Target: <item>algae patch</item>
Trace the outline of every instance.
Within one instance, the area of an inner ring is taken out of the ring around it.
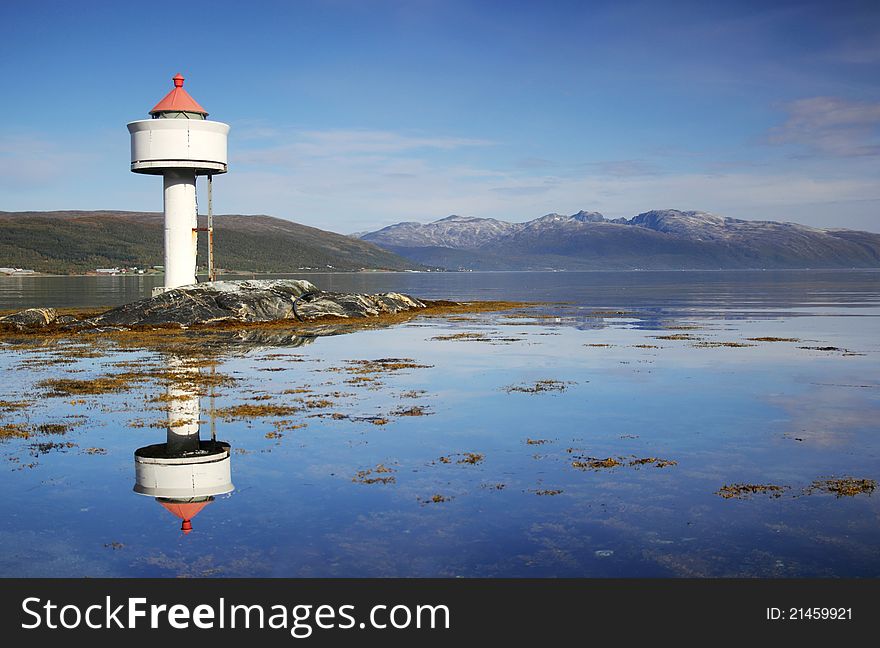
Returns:
[[[424,505],[429,504],[434,504],[448,502],[453,498],[451,496],[447,496],[440,494],[435,494],[428,498],[423,499],[421,498],[418,500],[420,504]]]
[[[817,491],[825,492],[834,494],[837,498],[846,497],[853,497],[859,494],[872,494],[876,487],[876,481],[872,479],[845,477],[840,478],[833,478],[821,480],[815,480],[807,490],[807,494]]]
[[[647,457],[645,458],[637,458],[629,461],[629,466],[634,466],[653,465],[658,468],[663,468],[677,465],[678,462],[674,460],[670,460],[653,457]]]
[[[413,407],[397,409],[391,413],[392,416],[405,417],[418,417],[432,415],[425,407],[417,406],[411,406]]]
[[[30,432],[23,424],[12,424],[0,425],[0,440],[6,440],[18,438],[26,439],[30,437]]]
[[[570,385],[577,384],[572,381],[563,381],[552,379],[545,379],[534,382],[534,384],[528,384],[510,385],[505,387],[504,391],[508,393],[516,393],[514,392],[533,394],[555,392],[563,392],[567,390]]]
[[[42,434],[57,434],[62,435],[71,430],[72,426],[68,424],[58,423],[44,423],[36,426],[35,430]]]
[[[34,403],[26,401],[10,401],[0,400],[0,412],[12,412],[21,410],[30,407]]]
[[[764,494],[772,498],[779,498],[788,487],[771,484],[757,484],[735,483],[736,484],[724,485],[715,493],[725,499],[747,499],[755,495]]]
[[[430,339],[433,341],[487,341],[490,339],[484,333],[477,333],[464,332],[452,334],[435,336]]]
[[[145,381],[145,376],[132,372],[115,373],[92,379],[73,379],[65,378],[41,380],[36,386],[48,390],[49,396],[60,396],[65,397],[87,395],[98,395],[126,391],[131,387],[132,383]]]
[[[447,455],[439,457],[438,460],[441,464],[461,464],[476,465],[484,461],[485,455],[481,453],[469,452]]]
[[[661,340],[668,340],[672,341],[683,340],[698,340],[699,338],[693,335],[685,333],[680,333],[678,334],[673,334],[658,336],[652,336],[656,339]]]
[[[623,465],[622,462],[610,457],[602,459],[587,457],[574,460],[571,462],[572,467],[583,470],[595,470],[613,468]]]
[[[636,468],[652,465],[658,468],[663,468],[677,465],[678,461],[653,457],[646,457],[642,458],[634,457],[631,460],[626,457],[613,457],[599,458],[588,456],[578,456],[571,461],[572,467],[583,470],[592,470],[609,469],[624,466]],[[574,448],[570,448],[566,451],[570,454],[574,452]]]
[[[296,407],[283,405],[257,404],[244,404],[218,409],[215,412],[216,416],[225,420],[246,419],[261,417],[278,417],[289,416],[300,410]]]
[[[352,481],[357,483],[368,484],[391,484],[396,483],[396,479],[393,474],[395,470],[387,467],[383,464],[378,464],[375,468],[367,469],[358,471]]]

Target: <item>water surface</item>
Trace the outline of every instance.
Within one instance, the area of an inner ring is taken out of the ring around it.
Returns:
[[[329,337],[279,340],[241,336],[210,353],[53,340],[3,344],[0,358],[4,381],[0,401],[25,404],[0,410],[0,426],[16,425],[30,436],[0,441],[0,484],[6,496],[0,504],[0,576],[864,576],[880,576],[880,508],[876,491],[840,496],[821,488],[827,479],[880,479],[880,387],[878,362],[880,275],[872,272],[668,273],[491,273],[312,275],[307,278],[327,290],[401,290],[428,298],[526,299],[545,303],[533,309],[509,313],[415,319],[397,327]],[[155,499],[134,493],[134,451],[193,425],[231,444],[232,494],[218,496],[194,518],[191,535]],[[17,289],[0,282],[3,306],[34,305],[45,295],[58,295],[53,305],[109,304],[130,299],[146,288],[133,279],[63,291],[73,279],[15,278]],[[84,380],[128,371],[144,374],[117,393],[55,396],[43,381],[64,378]],[[723,499],[719,489],[734,484],[777,486],[780,490]],[[187,394],[180,372],[230,377],[236,382],[210,388],[198,377]],[[295,409],[275,416],[235,415],[238,405],[274,405]],[[170,369],[179,375],[172,386],[161,375]]]

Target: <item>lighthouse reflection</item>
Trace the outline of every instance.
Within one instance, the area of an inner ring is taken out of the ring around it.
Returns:
[[[231,492],[234,488],[231,479],[231,459],[230,444],[216,440],[213,430],[209,440],[200,439],[200,395],[197,387],[199,368],[188,366],[177,357],[169,359],[169,369],[183,376],[190,373],[195,379],[191,382],[177,380],[167,387],[164,400],[167,404],[166,442],[138,448],[135,453],[135,480],[134,491],[139,494],[152,497],[169,512],[181,519],[181,531],[185,534],[192,532],[192,520],[201,510],[214,501],[214,496]]]

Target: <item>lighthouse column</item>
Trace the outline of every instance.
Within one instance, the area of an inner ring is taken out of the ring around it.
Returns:
[[[195,283],[197,234],[194,230],[197,225],[197,213],[195,171],[182,169],[164,171],[165,264],[165,290]]]
[[[199,432],[200,424],[200,402],[198,390],[193,386],[171,384],[167,387],[165,398],[167,405],[167,456],[182,456],[186,453],[198,451],[200,446]],[[198,383],[200,368],[186,365],[178,358],[173,356],[167,359],[167,366],[172,372],[192,378],[193,385]]]

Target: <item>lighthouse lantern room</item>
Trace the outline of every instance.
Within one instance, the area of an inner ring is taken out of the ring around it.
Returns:
[[[164,194],[164,248],[165,290],[196,283],[196,263],[198,226],[197,215],[196,177],[200,175],[208,176],[209,188],[213,174],[227,173],[227,140],[229,124],[207,120],[208,112],[193,99],[183,87],[184,77],[178,74],[173,77],[174,88],[150,111],[151,119],[135,121],[127,124],[131,139],[131,172],[163,176]],[[210,238],[212,226],[209,222],[208,233]],[[209,267],[213,261],[209,251]]]

